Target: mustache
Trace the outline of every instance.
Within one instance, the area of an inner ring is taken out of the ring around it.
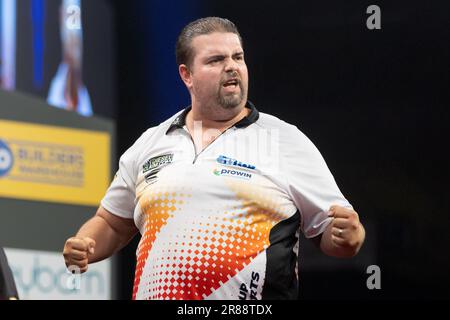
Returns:
[[[227,78],[221,81],[220,84],[222,86],[226,83],[230,81],[236,81],[237,85],[241,86],[242,82],[240,78],[238,77],[229,77],[231,78]]]
[[[236,72],[234,72],[230,74],[227,74],[221,82],[221,85],[223,85],[228,82],[233,80],[237,82],[239,86],[240,84],[241,86],[241,79],[238,73]]]

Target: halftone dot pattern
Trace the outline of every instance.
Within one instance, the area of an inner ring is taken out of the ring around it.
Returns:
[[[184,214],[183,205],[178,210],[169,208],[165,209],[170,211],[145,221],[145,227],[147,236],[139,248],[138,263],[136,275],[135,292],[139,291],[138,298],[143,299],[176,299],[197,300],[204,299],[245,268],[259,254],[268,248],[270,231],[274,225],[286,217],[275,211],[280,208],[271,199],[267,199],[268,194],[248,186],[240,184],[229,184],[237,196],[234,206],[227,211],[219,210],[210,210],[196,214]],[[158,205],[151,204],[146,209],[147,216],[153,216]],[[160,201],[158,197],[147,197],[148,201]],[[155,242],[155,236],[160,229],[159,237]],[[153,223],[153,228],[147,225]]]
[[[233,217],[234,213],[229,212],[221,215],[226,217],[208,216],[186,217],[182,219],[176,219],[180,222],[177,231],[165,237],[165,243],[159,248],[153,248],[151,265],[146,273],[146,285],[148,291],[143,295],[148,299],[180,299],[197,300],[205,298],[238,273],[269,245],[268,237],[263,234],[269,230],[269,225],[256,226],[262,215],[257,214],[253,217],[247,217],[246,212]]]
[[[147,193],[141,197],[139,203],[143,216],[144,230],[143,235],[138,247],[137,254],[137,259],[133,292],[133,299],[136,299],[136,295],[141,281],[142,273],[148,257],[152,249],[153,244],[163,226],[166,225],[168,219],[174,216],[174,213],[177,209],[176,205],[181,205],[183,202],[182,198],[184,194],[179,194],[175,192],[169,192],[161,188],[158,190],[153,189],[153,193]]]

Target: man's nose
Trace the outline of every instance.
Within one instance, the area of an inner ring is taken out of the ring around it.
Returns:
[[[238,66],[237,62],[232,59],[227,59],[225,67],[225,72],[229,73],[232,72],[237,72],[238,68]]]

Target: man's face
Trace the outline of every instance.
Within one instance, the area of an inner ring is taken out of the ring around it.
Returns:
[[[195,101],[203,105],[216,105],[225,109],[233,109],[240,106],[243,107],[247,99],[248,87],[248,71],[245,63],[243,50],[238,35],[231,33],[216,32],[211,34],[198,36],[194,38],[191,45],[193,50],[194,55],[190,70],[190,82],[187,84]]]

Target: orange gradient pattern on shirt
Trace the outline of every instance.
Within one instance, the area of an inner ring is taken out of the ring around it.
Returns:
[[[144,240],[139,248],[134,294],[136,298],[140,283],[142,287],[138,298],[150,299],[179,300],[197,300],[204,299],[249,265],[259,254],[269,247],[270,243],[269,238],[271,229],[280,221],[286,218],[275,210],[281,208],[268,198],[268,194],[259,192],[260,189],[253,188],[240,184],[227,184],[235,193],[238,201],[236,205],[227,211],[215,211],[210,213],[184,214],[183,207],[175,208],[176,200],[172,199],[173,203],[160,199],[161,195],[153,196],[146,196],[147,200],[143,207],[146,215]],[[164,238],[159,238],[157,247],[152,246],[161,228],[166,225],[173,231],[165,234]],[[141,275],[145,267],[145,276]],[[141,284],[141,277],[145,278]]]
[[[142,211],[145,216],[145,231],[142,239],[139,245],[137,259],[133,292],[133,298],[135,300],[141,278],[143,269],[158,233],[170,217],[173,217],[173,213],[176,209],[175,205],[182,202],[175,199],[177,193],[161,192],[151,194],[146,197],[142,197],[139,203]]]
[[[206,222],[192,221],[192,227],[183,229],[183,234],[190,234],[189,239],[181,249],[175,250],[176,246],[168,250],[167,256],[157,259],[155,269],[153,284],[150,294],[150,299],[176,299],[197,300],[204,299],[247,266],[255,257],[269,246],[269,236],[270,230],[274,223],[266,212],[259,210],[255,207],[250,207],[247,212],[242,214],[224,213],[225,218],[212,217],[206,218]],[[203,228],[197,230],[196,225]]]

